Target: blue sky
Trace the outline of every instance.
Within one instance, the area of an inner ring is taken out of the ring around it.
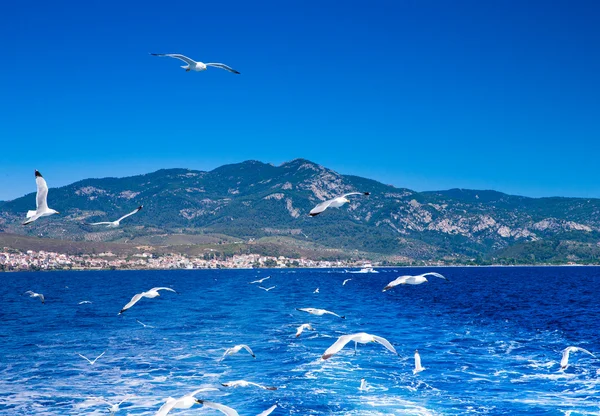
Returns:
[[[52,187],[89,177],[126,176],[175,166],[204,170],[253,158],[276,164],[302,156],[343,173],[358,175],[421,191],[454,188],[492,189],[523,195],[600,197],[597,162],[600,151],[600,2],[552,1],[453,1],[401,0],[385,2],[277,1],[269,2],[175,2],[59,1],[8,2],[0,15],[0,37],[3,41],[0,71],[0,199],[11,199],[34,191],[33,169],[39,169]],[[186,73],[176,60],[149,56],[148,52],[181,53],[205,62],[224,62],[242,72],[239,76],[214,68],[202,73]]]

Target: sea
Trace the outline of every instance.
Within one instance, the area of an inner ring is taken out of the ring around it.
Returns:
[[[0,289],[0,415],[109,415],[108,405],[123,401],[115,415],[154,415],[168,397],[178,398],[199,388],[212,387],[218,390],[199,393],[196,398],[224,404],[242,415],[257,415],[276,403],[275,415],[600,415],[600,267],[437,267],[428,268],[380,268],[377,273],[357,273],[342,269],[182,270],[165,271],[85,271],[2,273]],[[356,353],[352,342],[327,361],[320,356],[340,335],[365,332],[386,338],[397,349],[397,356],[377,343],[359,344]],[[442,273],[448,281],[433,276],[422,285],[402,285],[382,293],[383,286],[398,276],[419,274],[431,271]],[[155,299],[144,298],[124,313],[117,314],[133,295],[155,287],[170,287],[178,292],[161,291]],[[219,415],[219,411],[197,404],[188,409],[173,409],[168,415]],[[568,368],[560,370],[561,351],[569,346],[585,348],[596,357],[580,352],[571,353]],[[220,384],[239,379],[277,388],[269,391],[255,386],[232,388]],[[322,308],[344,317],[311,315],[296,308]],[[246,343],[254,352],[255,359],[245,349],[221,359],[227,348]],[[413,375],[415,349],[419,351],[424,371]],[[295,336],[297,326],[309,322],[314,329]],[[45,295],[45,303],[22,293],[29,290]],[[92,366],[80,354],[92,360],[105,352]],[[267,277],[262,283],[249,283]]]

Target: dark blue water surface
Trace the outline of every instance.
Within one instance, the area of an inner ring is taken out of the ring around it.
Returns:
[[[570,345],[584,347],[600,357],[600,268],[566,267],[482,268],[380,269],[378,274],[353,274],[331,269],[56,272],[44,273],[7,273],[0,275],[0,413],[8,415],[97,415],[109,413],[99,398],[114,403],[130,396],[116,415],[154,415],[168,396],[179,397],[201,387],[219,387],[219,391],[198,394],[198,398],[220,402],[236,409],[242,415],[255,415],[277,402],[273,415],[398,415],[531,414],[600,415],[600,360],[583,353],[572,353],[568,369],[560,371],[561,350]],[[397,357],[378,344],[359,345],[356,356],[351,344],[326,362],[319,357],[341,334],[367,332],[387,338],[400,353]],[[449,282],[433,277],[420,286],[399,286],[383,294],[382,287],[401,274],[417,274],[436,270],[449,278]],[[172,287],[180,293],[163,292],[159,298],[142,300],[121,316],[116,315],[133,295],[156,286]],[[272,392],[254,387],[224,388],[219,383],[241,379],[279,387]],[[243,351],[219,361],[226,348],[244,342],[257,354],[255,359]],[[189,409],[173,409],[172,415],[221,414],[197,405]],[[323,308],[347,317],[315,316],[295,310],[304,307]],[[425,371],[413,376],[413,350],[419,349]],[[295,338],[296,326],[310,322],[315,329]],[[249,281],[272,275],[261,286],[277,286],[268,293]],[[45,294],[46,302],[20,295],[28,289]],[[92,366],[77,355],[94,356],[107,352]],[[358,390],[363,377],[367,382],[367,390]],[[79,305],[85,299],[93,303]],[[136,319],[150,326],[144,328]]]

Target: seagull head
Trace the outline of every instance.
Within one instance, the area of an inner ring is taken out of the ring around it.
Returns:
[[[195,403],[199,404],[203,404],[203,400],[197,399],[195,399]]]

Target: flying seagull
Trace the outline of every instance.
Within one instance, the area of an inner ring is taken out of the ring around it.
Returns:
[[[314,330],[314,329],[309,323],[305,323],[305,324],[300,325],[297,329],[296,335],[294,336],[298,337],[301,335],[304,330]]]
[[[319,293],[319,288],[316,288],[313,293]]]
[[[346,197],[353,195],[363,195],[367,196],[371,194],[368,192],[352,192],[343,195],[323,202],[314,207],[310,212],[309,215],[313,217],[320,214],[325,211],[328,207],[338,208],[351,201]]]
[[[277,390],[277,387],[269,386],[264,386],[253,382],[249,382],[245,380],[237,380],[233,381],[224,383],[220,383],[225,387],[233,387],[235,388],[240,387],[244,387],[253,386],[258,387],[262,389],[269,390]]]
[[[87,300],[85,300],[80,302],[79,301],[78,305],[87,304],[92,304],[92,302]]]
[[[201,404],[201,401],[195,398],[194,396],[202,392],[212,391],[216,391],[219,389],[208,387],[210,388],[204,388],[198,389],[177,399],[171,397],[167,398],[166,402],[161,406],[155,416],[164,416],[168,414],[173,408],[182,409],[187,409],[191,407],[196,403]]]
[[[176,291],[170,288],[166,287],[156,287],[144,292],[134,295],[130,302],[125,305],[119,313],[121,314],[130,308],[134,305],[143,297],[150,298],[154,298],[160,296],[158,290],[166,290],[171,292],[178,293]]]
[[[367,390],[367,384],[366,379],[362,378],[361,381],[360,385],[359,390],[363,391]]]
[[[35,170],[35,175],[37,188],[36,199],[36,211],[29,210],[26,215],[26,219],[21,225],[27,225],[41,217],[48,216],[55,214],[59,214],[59,212],[53,209],[48,208],[47,202],[48,188],[45,180],[39,171]]]
[[[138,212],[143,208],[143,204],[133,211],[121,217],[115,221],[109,222],[111,221],[105,222],[99,222],[88,224],[91,225],[107,225],[107,228],[115,228],[119,227],[121,221],[126,218],[137,213]]]
[[[270,278],[271,278],[271,276],[267,276],[267,277],[257,280],[256,280],[248,283],[252,284],[257,283],[261,283],[266,280]]]
[[[112,404],[104,399],[94,398],[92,400],[103,402],[109,406],[108,410],[111,416],[112,415],[113,415],[120,410],[120,405],[129,399],[129,396],[128,396],[120,402],[116,404]]]
[[[45,298],[43,294],[32,292],[34,291],[28,290],[30,291],[27,291],[23,294],[27,294],[31,296],[30,297],[34,298],[35,297],[39,297],[43,305],[45,302]]]
[[[296,310],[306,312],[314,315],[321,316],[325,314],[328,314],[336,316],[340,318],[345,319],[345,316],[341,316],[333,312],[328,311],[323,309],[309,308],[296,308]]]
[[[345,285],[348,281],[353,280],[351,279],[345,279],[342,284],[344,287]]]
[[[409,275],[401,276],[386,285],[382,291],[384,292],[398,285],[405,284],[414,285],[418,285],[428,281],[425,276],[433,276],[441,278],[447,280],[444,276],[438,273],[434,272],[430,272],[419,275],[413,276]]]
[[[277,286],[272,286],[268,288],[266,288],[262,286],[257,286],[260,288],[268,292],[269,291],[275,288]]]
[[[244,349],[255,359],[255,355],[248,345],[243,344],[239,344],[227,349],[220,360],[220,361],[224,360],[226,356],[234,354],[238,352],[243,348]]]
[[[365,344],[371,342],[376,342],[382,345],[389,350],[395,354],[397,354],[395,349],[385,338],[373,335],[366,333],[362,332],[360,333],[345,335],[340,336],[337,341],[328,348],[323,355],[321,359],[325,360],[329,358],[341,350],[345,345],[351,341],[355,341],[355,352],[356,354],[357,343]]]
[[[178,59],[186,63],[187,65],[180,66],[188,72],[192,70],[198,72],[205,71],[208,66],[213,67],[220,68],[228,71],[235,74],[241,74],[238,71],[224,64],[220,63],[204,63],[195,61],[183,55],[179,54],[159,54],[151,53],[152,56],[164,57],[168,57]]]
[[[197,403],[199,403],[206,407],[214,409],[219,411],[227,416],[239,416],[238,412],[232,408],[219,403],[203,400],[198,400]],[[278,405],[274,405],[256,416],[267,416],[271,414]]]
[[[584,352],[592,356],[592,358],[596,356],[587,350],[579,347],[571,346],[570,346],[563,350],[562,354],[562,358],[560,363],[561,369],[565,369],[569,366],[568,362],[569,358],[569,354],[572,352],[577,352],[579,351]]]
[[[93,361],[89,359],[81,354],[78,353],[79,356],[89,362],[90,365],[94,365],[98,359],[104,355],[106,351],[105,351],[102,353],[93,360]]]
[[[136,318],[136,322],[143,326],[145,328],[153,328],[155,327],[147,324],[144,324],[144,323],[137,319]]]
[[[415,362],[415,367],[413,370],[413,374],[416,374],[424,370],[426,369],[423,366],[422,368],[420,354],[419,355],[418,350],[415,350],[414,358]]]

